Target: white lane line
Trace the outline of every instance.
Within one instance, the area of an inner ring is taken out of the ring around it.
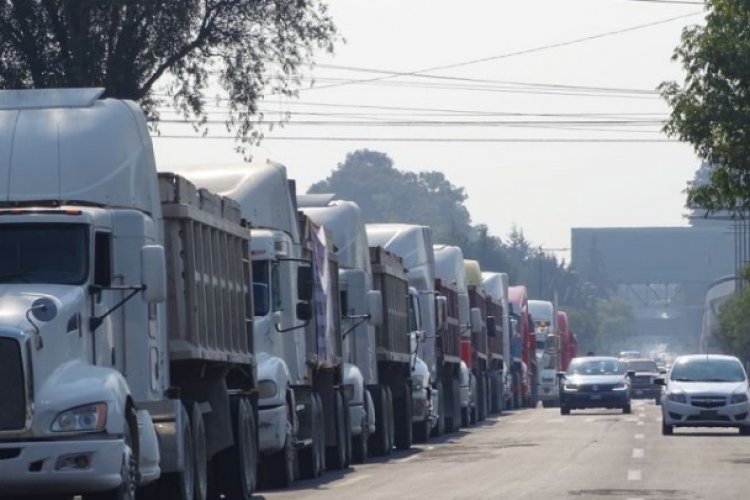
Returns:
[[[627,475],[627,479],[630,481],[638,481],[642,480],[642,474],[640,470],[629,470]]]
[[[643,449],[642,449],[637,448],[633,449],[632,457],[635,458],[644,458],[645,454],[645,450]]]
[[[349,479],[334,483],[333,486],[337,488],[349,486],[356,483],[368,478],[372,476],[369,474],[361,474],[363,475],[358,475]]]
[[[645,438],[644,434],[638,433],[633,437],[636,439],[643,440]]]

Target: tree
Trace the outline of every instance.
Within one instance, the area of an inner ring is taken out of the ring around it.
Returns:
[[[693,26],[683,29],[681,45],[675,49],[672,60],[679,60],[686,74],[682,87],[675,82],[663,82],[659,88],[663,97],[672,108],[671,116],[664,130],[669,135],[692,144],[697,154],[714,165],[709,183],[692,185],[687,190],[687,203],[689,207],[703,208],[709,211],[728,210],[733,212],[750,209],[750,83],[750,2],[733,0],[707,0],[706,26]]]
[[[255,125],[259,116],[257,104],[264,91],[292,95],[300,82],[298,69],[309,60],[316,48],[332,50],[336,30],[324,4],[317,0],[7,0],[0,3],[0,88],[105,87],[105,96],[138,101],[152,120],[158,118],[159,106],[169,103],[186,117],[205,127],[207,116],[205,96],[211,85],[219,85],[227,95],[227,126],[244,140],[260,138]],[[157,82],[166,83],[165,94],[157,93]]]
[[[741,277],[746,285],[724,303],[719,313],[719,327],[716,333],[716,339],[722,351],[738,356],[746,362],[750,362],[750,286],[750,265],[746,265],[741,272]]]

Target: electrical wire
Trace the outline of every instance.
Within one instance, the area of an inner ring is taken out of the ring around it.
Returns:
[[[325,136],[289,136],[287,137],[264,137],[263,140],[292,141],[337,142],[406,142],[439,143],[579,143],[583,144],[588,143],[663,143],[682,144],[679,140],[671,139],[627,138],[477,138],[433,137],[347,137]],[[194,139],[235,140],[236,136],[228,135],[198,136],[174,134],[153,135],[153,139]]]

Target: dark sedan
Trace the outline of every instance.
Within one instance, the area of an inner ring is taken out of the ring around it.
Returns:
[[[631,380],[631,397],[634,399],[644,398],[645,399],[654,399],[655,403],[660,405],[661,399],[662,387],[653,382],[662,375],[655,361],[648,359],[627,359],[620,362],[624,365],[626,371],[633,371],[635,373]]]
[[[624,413],[631,413],[630,396],[630,384],[629,377],[634,373],[628,372],[616,357],[582,357],[575,358],[571,361],[567,371],[559,373],[560,381],[560,412],[564,415],[569,414],[572,409],[595,408],[621,408]]]

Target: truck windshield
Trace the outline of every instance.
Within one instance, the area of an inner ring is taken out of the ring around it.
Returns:
[[[86,281],[88,273],[88,226],[84,224],[38,223],[13,224],[0,224],[0,283],[36,283],[74,285],[80,285]]]

